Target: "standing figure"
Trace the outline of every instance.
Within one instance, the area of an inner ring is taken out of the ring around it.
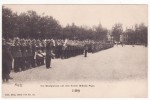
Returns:
[[[6,40],[3,40],[2,47],[2,75],[3,83],[6,79],[6,83],[9,79],[12,79],[9,75],[11,71],[12,66],[12,62],[13,58],[9,49],[10,47],[11,46],[4,41]]]
[[[91,46],[91,52],[94,53],[94,47],[95,49],[94,44],[95,43],[92,43]]]
[[[35,58],[36,46],[36,44],[35,46],[36,41],[37,40],[33,39],[31,45],[32,43],[32,49],[31,62],[32,67],[36,67],[35,61],[36,63]]]
[[[32,68],[31,64],[32,58],[32,49],[31,40],[29,38],[27,41],[27,47],[26,45],[27,49],[27,65],[30,70]]]
[[[46,67],[47,69],[52,67],[50,67],[51,63],[51,59],[54,55],[52,50],[53,42],[49,41],[47,41],[46,46]]]
[[[67,41],[69,40],[65,39],[63,44],[62,45],[62,52],[61,57],[62,59],[66,58],[67,50],[66,51],[67,47]]]
[[[27,40],[25,39],[23,39],[23,44],[21,46],[22,55],[23,61],[22,62],[23,66],[22,69],[23,71],[29,69],[28,62],[28,53]]]
[[[86,44],[84,47],[84,57],[87,57],[88,47]]]
[[[14,42],[13,50],[14,64],[14,72],[19,72],[21,69],[22,64],[22,60],[21,57],[22,59],[22,54],[20,46],[20,39],[18,38],[16,38]]]
[[[24,39],[21,39],[20,43],[20,47],[22,54],[22,59],[21,57],[22,60],[22,64],[21,69],[23,72],[26,68],[26,58],[25,60],[26,54],[26,44]]]

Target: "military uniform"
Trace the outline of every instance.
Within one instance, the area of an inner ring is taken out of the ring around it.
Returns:
[[[88,47],[86,44],[84,47],[84,57],[87,57]]]
[[[28,56],[27,47],[26,40],[24,38],[21,43],[21,46],[20,46],[22,54],[21,61],[22,59],[22,66],[21,66],[23,71],[27,69],[28,69],[28,65],[27,62],[28,64],[27,60],[28,62],[27,54]]]
[[[21,60],[22,56],[22,53],[20,47],[20,42],[18,38],[15,42],[15,43],[13,47],[13,51],[14,63],[14,72],[19,72],[22,65],[22,58]]]
[[[27,41],[27,68],[30,68],[28,69],[32,68],[31,64],[32,58],[32,49],[31,40],[29,38]]]
[[[42,57],[40,61],[42,66],[43,64],[44,66],[44,54],[43,56],[44,50],[44,45],[42,41],[40,43],[40,50]]]
[[[2,51],[2,78],[4,82],[6,80],[7,82],[10,78],[9,74],[10,74],[12,66],[12,62],[13,58],[11,53],[9,49],[11,47],[7,44],[5,44],[5,40],[3,40]]]
[[[33,39],[31,44],[32,48],[31,61],[31,65],[32,67],[36,67],[35,61],[36,63],[35,57],[36,47],[36,43],[35,45],[36,41],[37,40]]]
[[[91,52],[94,53],[94,44],[92,42],[91,47]]]
[[[66,56],[66,47],[64,46],[62,46],[62,52],[61,57],[63,60]]]
[[[51,62],[51,58],[53,57],[52,50],[52,44],[48,41],[46,45],[46,68],[50,68]]]

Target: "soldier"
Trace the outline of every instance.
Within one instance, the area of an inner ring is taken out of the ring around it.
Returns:
[[[26,49],[26,44],[24,39],[21,39],[20,43],[20,47],[22,55],[21,59],[22,61],[22,65],[21,68],[23,72],[26,68],[25,69],[26,65],[26,54],[27,56]]]
[[[4,83],[5,79],[7,83],[9,79],[12,79],[9,75],[11,71],[12,66],[12,62],[13,58],[10,51],[10,44],[5,41],[5,39],[3,39],[2,44],[2,78]]]
[[[68,50],[69,48],[68,53],[69,51],[68,56],[68,57],[72,57],[73,53],[73,47],[72,46],[68,46]]]
[[[45,63],[45,59],[43,58],[45,58],[46,46],[46,40],[43,39],[41,42],[42,42],[42,55],[43,53],[42,65],[46,64]]]
[[[40,48],[39,52],[41,56],[40,61],[40,65],[44,65],[44,54],[43,56],[44,50],[44,43],[43,42],[45,41],[41,40],[40,41]]]
[[[62,59],[66,58],[66,54],[67,44],[67,39],[65,39],[65,40],[62,47],[62,52],[61,57]]]
[[[36,62],[37,66],[40,66],[41,64],[41,43],[39,39],[36,41]]]
[[[52,67],[50,67],[51,63],[51,59],[54,55],[52,50],[53,42],[52,42],[48,40],[46,44],[46,68],[48,69]]]
[[[32,54],[32,49],[31,40],[29,38],[27,41],[27,65],[29,69],[33,68],[31,66]]]
[[[41,43],[42,47],[41,50],[42,48],[42,52],[45,52],[46,44],[46,40],[43,39],[41,42],[43,43]]]
[[[35,59],[36,46],[36,40],[34,38],[31,43],[32,49],[31,59],[31,63],[32,67],[36,67],[35,62],[36,62]]]
[[[43,61],[45,56],[43,55],[42,50],[38,50],[36,56],[37,66],[39,66],[43,65]]]
[[[35,62],[35,66],[39,66],[38,65],[37,53],[40,47],[39,46],[39,40],[34,41],[36,42],[35,45],[35,57],[34,55]]]
[[[91,46],[91,52],[94,53],[94,47],[95,49],[94,44],[95,43],[92,43]]]
[[[13,51],[12,53],[13,49],[13,41],[14,40],[10,39],[8,41],[10,45],[9,44],[10,48],[11,49],[9,49],[12,56],[14,55],[12,55]],[[12,65],[11,68],[12,66],[11,71],[13,68],[13,60],[12,63]]]
[[[61,40],[60,39],[58,43],[59,47],[58,48],[59,52],[58,50],[59,53],[58,54],[60,58],[62,58],[63,50],[62,52],[63,45],[63,41]]]
[[[55,57],[58,58],[59,58],[59,44],[57,39],[55,42],[55,50],[54,54],[55,52]]]
[[[87,43],[86,45],[85,43],[84,50],[84,57],[87,57],[88,47]]]
[[[14,41],[13,51],[14,63],[14,72],[18,72],[22,70],[20,70],[22,63],[22,59],[21,61],[22,55],[20,47],[20,39],[19,38],[15,38]]]

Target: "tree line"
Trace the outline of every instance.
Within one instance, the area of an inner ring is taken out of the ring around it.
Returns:
[[[85,26],[78,26],[73,23],[70,26],[69,24],[64,27],[63,27],[58,23],[60,22],[51,16],[38,15],[36,12],[36,11],[29,10],[29,11],[18,14],[14,12],[10,9],[3,6],[2,9],[2,36],[5,38],[15,38],[13,37],[28,38],[43,39],[47,38],[62,39],[69,38],[67,39],[84,40],[88,39],[98,41],[106,41],[108,40],[107,36],[109,31],[111,31],[110,36],[113,37],[114,41],[119,41],[120,39],[120,35],[123,34],[128,34],[128,38],[127,42],[130,42],[147,43],[147,26],[146,26],[143,24],[142,23],[138,25],[137,23],[134,27],[135,28],[127,28],[124,32],[123,29],[122,24],[118,23],[117,23],[113,26],[111,30],[109,30],[106,28],[102,27],[101,23],[97,26],[93,26],[92,28]]]

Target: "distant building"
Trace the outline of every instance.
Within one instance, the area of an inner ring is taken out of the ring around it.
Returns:
[[[128,39],[128,34],[126,33],[122,33],[120,36],[120,42],[127,43],[129,38]]]
[[[110,31],[108,31],[107,36],[107,41],[112,42],[113,41],[112,32]]]

